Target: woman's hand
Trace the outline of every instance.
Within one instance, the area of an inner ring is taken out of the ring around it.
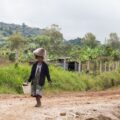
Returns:
[[[27,81],[23,83],[23,86],[28,86],[29,84],[29,82]]]
[[[52,81],[49,81],[49,86],[52,87]]]

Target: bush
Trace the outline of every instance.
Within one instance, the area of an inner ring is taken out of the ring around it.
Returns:
[[[120,74],[118,70],[110,72],[107,72],[102,74],[96,77],[97,83],[96,81],[96,86],[99,86],[99,88],[104,89],[106,89],[116,86],[116,87],[120,85]]]
[[[14,53],[10,53],[9,58],[10,61],[14,62],[16,58],[16,54]]]
[[[22,86],[24,79],[25,81],[28,76],[29,72],[29,67],[26,65],[23,66],[23,65],[16,68],[14,65],[10,65],[6,66],[1,66],[0,71],[0,94],[2,90],[3,92],[7,93],[11,93],[12,92],[16,93],[20,93],[24,92],[22,90]]]

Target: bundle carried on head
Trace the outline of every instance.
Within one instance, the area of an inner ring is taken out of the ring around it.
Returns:
[[[43,48],[39,48],[33,51],[34,55],[45,57],[46,55],[46,50]]]

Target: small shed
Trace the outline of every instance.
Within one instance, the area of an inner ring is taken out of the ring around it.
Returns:
[[[52,60],[49,60],[50,63],[55,64],[64,68],[64,70],[75,71],[79,71],[79,63],[76,61],[70,61],[70,57],[64,57],[56,59]]]
[[[68,62],[70,58],[68,57],[65,57],[57,59],[58,62],[60,66],[64,68],[66,70],[68,70]]]
[[[78,71],[79,69],[79,63],[75,61],[72,61],[68,62],[68,70],[71,71]]]

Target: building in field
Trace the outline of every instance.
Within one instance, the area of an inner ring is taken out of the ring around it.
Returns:
[[[70,57],[64,57],[56,59],[52,60],[49,60],[49,63],[56,64],[54,65],[60,66],[64,68],[64,70],[73,71],[78,71],[79,67],[79,63],[76,61],[72,61],[71,62]]]

